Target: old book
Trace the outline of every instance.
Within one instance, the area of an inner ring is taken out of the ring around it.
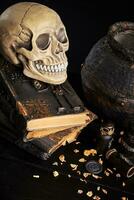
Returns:
[[[67,129],[71,128],[69,125],[68,127],[66,126],[62,127],[52,128],[47,129],[32,131],[31,131],[28,133],[26,138],[25,139],[27,140],[31,140],[35,138],[41,138],[45,136],[49,136],[48,135],[63,131],[65,131]]]
[[[39,138],[67,129],[78,126],[84,126],[91,121],[97,117],[94,114],[85,108],[82,102],[67,80],[63,85],[57,86],[49,85],[42,89],[38,90],[33,84],[33,80],[23,75],[21,66],[17,67],[8,63],[8,62],[1,58],[0,63],[0,89],[2,97],[0,101],[1,101],[1,107],[6,114],[9,118],[10,122],[15,125],[16,129],[18,129],[21,135],[23,131],[25,141],[26,140],[30,140],[35,138]]]
[[[74,127],[67,129],[63,131],[56,132],[55,134],[51,134],[45,137],[37,139],[32,140],[31,143],[37,146],[43,151],[47,152],[48,154],[52,154],[54,152],[60,147],[66,145],[66,143],[70,143],[76,140],[81,131],[84,127],[82,126],[77,126],[79,127]]]
[[[14,143],[21,148],[22,148],[32,154],[44,160],[48,159],[54,152],[62,146],[65,146],[67,142],[68,143],[71,143],[76,140],[78,136],[83,128],[82,126],[80,127],[74,127],[69,129],[63,130],[65,131],[60,131],[38,139],[38,138],[32,140],[27,142],[25,142],[21,140],[18,140]]]
[[[84,127],[82,126],[75,127],[69,128],[68,129],[56,132],[54,134],[50,134],[44,137],[39,138],[35,138],[31,140],[24,140],[21,136],[20,138],[20,134],[12,124],[11,125],[7,117],[7,116],[4,115],[4,113],[0,112],[0,137],[2,137],[7,140],[16,145],[20,148],[26,150],[24,151],[28,152],[37,157],[44,160],[48,159],[51,155],[53,153],[62,146],[66,145],[66,143],[70,143],[77,139],[77,138],[81,131]]]

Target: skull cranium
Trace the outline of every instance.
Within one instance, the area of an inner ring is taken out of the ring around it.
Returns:
[[[67,64],[68,66],[67,58],[65,53],[68,49],[69,43],[65,27],[62,22],[60,18],[56,12],[48,7],[37,3],[27,2],[23,2],[14,5],[10,7],[3,12],[0,17],[0,52],[7,60],[16,65],[23,63],[23,73],[27,76],[31,78],[39,80],[47,83],[56,84],[61,84],[66,80],[67,76]]]

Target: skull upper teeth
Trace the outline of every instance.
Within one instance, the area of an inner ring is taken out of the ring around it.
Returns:
[[[45,65],[39,62],[35,61],[34,64],[35,68],[41,73],[49,72],[53,73],[58,72],[66,71],[68,63],[67,62],[65,63],[60,64],[56,65]]]

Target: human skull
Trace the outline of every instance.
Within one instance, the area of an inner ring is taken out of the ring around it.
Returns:
[[[67,58],[65,53],[68,49],[69,43],[65,27],[62,22],[60,18],[56,12],[48,7],[37,3],[29,2],[22,2],[14,5],[8,8],[1,14],[0,19],[0,52],[7,60],[16,65],[23,64],[23,73],[27,76],[31,78],[36,79],[40,81],[52,84],[61,84],[66,80],[67,76],[67,64],[68,66]]]

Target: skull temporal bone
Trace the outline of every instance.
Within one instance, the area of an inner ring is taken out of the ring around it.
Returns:
[[[27,76],[31,78],[39,80],[47,83],[56,84],[61,84],[66,80],[67,76],[67,64],[68,66],[67,58],[65,53],[68,49],[69,43],[65,28],[60,18],[57,13],[53,10],[43,5],[36,3],[27,2],[23,2],[14,5],[8,8],[0,17],[0,50],[4,57],[14,64],[22,63],[24,68],[23,73]]]

